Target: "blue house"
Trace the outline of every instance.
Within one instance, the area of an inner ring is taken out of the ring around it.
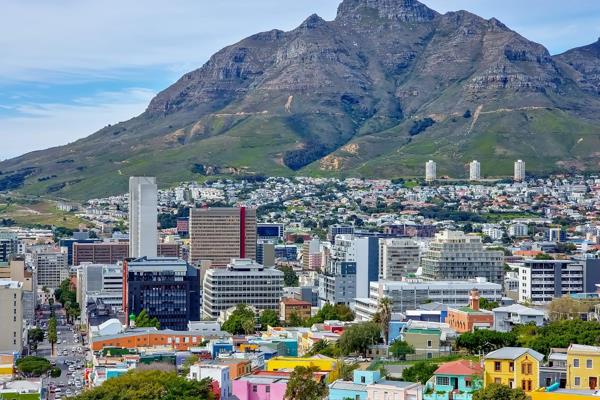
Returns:
[[[472,400],[472,393],[483,387],[482,373],[483,375],[483,369],[481,365],[475,362],[466,360],[459,360],[443,364],[435,371],[433,377],[426,383],[424,393],[424,400]]]
[[[354,373],[352,382],[337,380],[329,385],[329,400],[345,400],[349,399],[358,400],[367,400],[367,385],[375,383],[381,379],[380,371],[355,370]]]

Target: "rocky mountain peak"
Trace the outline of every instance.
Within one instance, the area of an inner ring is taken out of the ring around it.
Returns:
[[[326,24],[326,21],[316,14],[313,14],[310,16],[304,21],[302,23],[298,28],[299,29],[314,29]]]
[[[369,10],[376,11],[380,18],[397,21],[412,23],[419,23],[428,22],[434,19],[438,13],[416,0],[344,0],[339,6],[336,20],[341,21],[350,21],[360,19],[364,12]]]

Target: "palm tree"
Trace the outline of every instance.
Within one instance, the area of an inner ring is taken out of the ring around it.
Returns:
[[[378,306],[378,310],[377,312],[379,315],[380,324],[382,328],[382,332],[384,339],[384,343],[388,345],[389,327],[391,318],[392,308],[392,302],[388,297],[384,297],[380,299]]]

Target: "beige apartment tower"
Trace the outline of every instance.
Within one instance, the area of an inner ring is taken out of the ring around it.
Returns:
[[[231,262],[231,258],[245,258],[255,260],[257,236],[256,231],[256,209],[241,207],[239,208],[198,208],[190,210],[190,249],[189,260],[194,266],[203,261],[210,261],[213,267],[224,267]]]
[[[386,280],[396,280],[400,281],[404,277],[416,273],[419,266],[420,248],[418,244],[413,239],[397,238],[379,239],[379,279]]]
[[[0,317],[3,327],[0,336],[0,353],[14,352],[19,353],[23,350],[23,283],[11,280],[0,280]]]

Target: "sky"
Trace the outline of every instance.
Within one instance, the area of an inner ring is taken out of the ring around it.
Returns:
[[[0,63],[0,160],[14,157],[27,152],[65,144],[86,136],[107,125],[126,120],[141,113],[154,95],[174,82],[184,73],[199,67],[215,52],[252,34],[276,28],[284,30],[293,29],[313,12],[328,20],[334,19],[339,0],[146,0],[142,1],[102,0],[3,0],[0,16],[0,46],[2,57]],[[464,9],[486,18],[495,17],[526,37],[544,45],[554,54],[596,41],[600,35],[600,0],[577,0],[568,2],[556,0],[423,0],[426,5],[440,12]]]

